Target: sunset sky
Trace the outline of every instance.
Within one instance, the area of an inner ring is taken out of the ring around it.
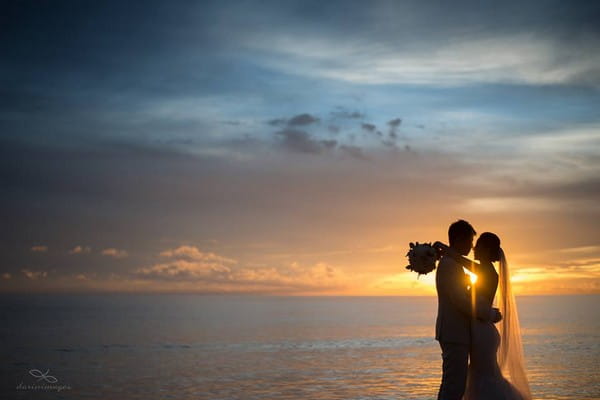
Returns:
[[[433,274],[422,277],[405,271],[408,242],[447,240],[447,225],[460,218],[470,221],[479,234],[488,230],[498,234],[513,270],[513,281],[518,294],[600,293],[600,4],[586,1],[445,2],[393,1],[154,2],[11,1],[0,6],[0,210],[0,291],[107,291],[289,294],[294,295],[434,295]]]

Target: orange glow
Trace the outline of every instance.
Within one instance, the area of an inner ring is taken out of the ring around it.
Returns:
[[[477,275],[474,273],[464,268],[463,269],[465,272],[469,277],[471,284],[473,284],[474,285],[477,281]]]
[[[447,223],[436,221],[416,234],[411,226],[396,237],[395,231],[365,232],[359,241],[355,242],[356,232],[341,231],[330,234],[318,233],[323,241],[307,243],[270,243],[178,244],[157,248],[148,262],[137,264],[132,249],[121,249],[128,257],[103,257],[105,263],[131,263],[123,273],[104,275],[98,272],[78,272],[62,275],[41,266],[25,267],[16,272],[0,271],[0,291],[111,291],[245,293],[257,293],[287,295],[414,296],[436,296],[435,281],[436,271],[420,276],[405,269],[407,261],[405,255],[410,241],[444,240]],[[600,293],[600,246],[591,245],[567,247],[542,240],[543,236],[526,236],[498,220],[470,220],[480,234],[488,227],[496,226],[512,272],[511,279],[515,295],[587,293]],[[478,281],[475,274],[466,271],[473,285]],[[83,263],[90,254],[77,254]],[[38,252],[39,257],[45,257],[46,253]],[[69,254],[64,257],[76,257]]]

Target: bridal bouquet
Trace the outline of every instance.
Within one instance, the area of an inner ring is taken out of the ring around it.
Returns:
[[[439,258],[438,251],[429,243],[424,243],[420,244],[418,242],[414,243],[410,243],[410,249],[406,255],[409,261],[409,264],[406,269],[416,272],[420,275],[423,274],[427,274],[436,268],[436,262]]]

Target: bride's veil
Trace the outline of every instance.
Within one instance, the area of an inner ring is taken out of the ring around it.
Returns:
[[[524,399],[532,399],[531,394],[524,366],[523,350],[517,308],[510,281],[510,272],[504,252],[500,248],[500,265],[499,282],[500,290],[498,294],[498,306],[502,314],[503,318],[499,326],[499,330],[501,338],[500,346],[497,355],[498,359],[498,363],[504,375],[508,377],[511,382],[520,393]]]

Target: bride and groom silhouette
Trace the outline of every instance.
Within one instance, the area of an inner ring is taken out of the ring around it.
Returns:
[[[442,351],[442,381],[437,400],[530,400],[531,396],[524,368],[522,348],[516,305],[510,284],[510,274],[498,236],[487,231],[478,238],[474,250],[474,257],[478,262],[472,261],[465,257],[471,250],[476,232],[468,221],[460,220],[449,226],[449,247],[437,241],[434,246],[442,255],[436,273],[436,287],[438,298],[438,313],[436,323],[436,336]],[[475,282],[464,272],[463,266],[477,276]],[[493,300],[498,295],[498,308],[493,307]],[[499,274],[494,267],[494,262],[499,262]],[[503,375],[504,371],[510,381]]]

